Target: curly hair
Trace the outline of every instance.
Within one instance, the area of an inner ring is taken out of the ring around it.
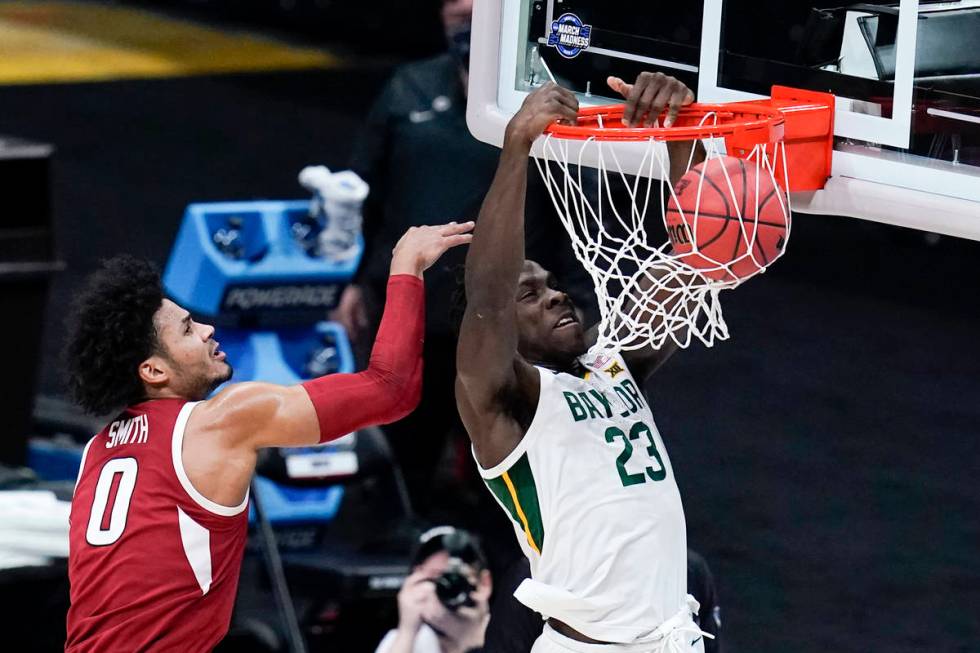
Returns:
[[[102,261],[102,268],[91,274],[73,302],[64,354],[69,391],[76,402],[89,413],[101,415],[145,399],[145,389],[138,375],[139,364],[149,356],[161,351],[153,318],[163,301],[164,296],[159,270],[151,262],[126,255]]]

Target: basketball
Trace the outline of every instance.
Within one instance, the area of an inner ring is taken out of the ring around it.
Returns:
[[[732,281],[749,277],[770,265],[785,249],[789,224],[787,197],[770,175],[759,175],[754,162],[727,155],[709,159],[689,170],[675,185],[675,196],[671,196],[664,216],[668,236],[679,259],[715,281]]]

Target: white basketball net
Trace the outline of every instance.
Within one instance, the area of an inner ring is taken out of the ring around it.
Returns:
[[[668,174],[667,149],[653,139],[628,145],[644,149],[638,175],[631,178],[620,164],[617,151],[624,144],[600,140],[570,141],[547,134],[542,140],[542,156],[534,160],[571,240],[575,254],[593,280],[600,312],[597,347],[628,351],[648,346],[659,350],[669,338],[681,348],[689,346],[695,337],[708,347],[729,337],[719,301],[720,290],[735,288],[744,281],[723,273],[748,256],[760,273],[767,265],[757,258],[755,244],[759,193],[754,194],[756,207],[745,206],[744,216],[735,201],[741,235],[747,244],[744,254],[734,261],[720,261],[704,255],[694,243],[694,251],[717,267],[695,269],[671,253],[671,242],[652,242],[648,220],[652,205],[659,204],[662,221],[667,207],[667,192],[680,207]],[[782,167],[786,178],[784,144],[779,142],[770,156],[765,147],[757,146],[745,159],[746,167],[755,166],[757,180],[766,175],[775,183],[776,164]],[[582,177],[589,149],[598,163],[598,183]],[[706,166],[702,166],[694,216],[686,216],[696,234]],[[708,159],[722,155],[715,138],[704,142]],[[786,220],[786,239],[789,234],[789,208],[787,196],[777,192]],[[614,196],[609,176],[620,181],[627,197]],[[570,143],[582,144],[575,161],[569,161]],[[729,194],[735,197],[732,180],[725,171]],[[720,271],[728,280],[710,279],[712,271]],[[628,213],[617,205],[617,199],[632,206]],[[693,147],[686,168],[690,171],[694,151]]]

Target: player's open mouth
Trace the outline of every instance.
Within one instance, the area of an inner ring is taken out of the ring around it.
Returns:
[[[565,316],[558,320],[554,327],[556,329],[562,328],[571,325],[578,324],[578,319],[574,314],[570,314]]]
[[[213,352],[212,353],[212,358],[219,360],[224,360],[226,356],[225,352],[221,351],[218,347],[217,343]]]

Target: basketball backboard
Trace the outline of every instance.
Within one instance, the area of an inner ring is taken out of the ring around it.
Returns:
[[[974,44],[980,29],[980,0],[945,2],[908,0],[841,5],[840,1],[726,0],[649,5],[622,0],[477,0],[474,10],[468,113],[469,128],[479,140],[501,145],[505,125],[528,92],[551,77],[577,93],[582,104],[618,102],[604,82],[608,74],[631,80],[642,70],[664,71],[688,83],[703,103],[765,97],[773,84],[833,93],[837,97],[832,175],[823,190],[792,194],[794,211],[849,216],[980,240],[980,51]]]

